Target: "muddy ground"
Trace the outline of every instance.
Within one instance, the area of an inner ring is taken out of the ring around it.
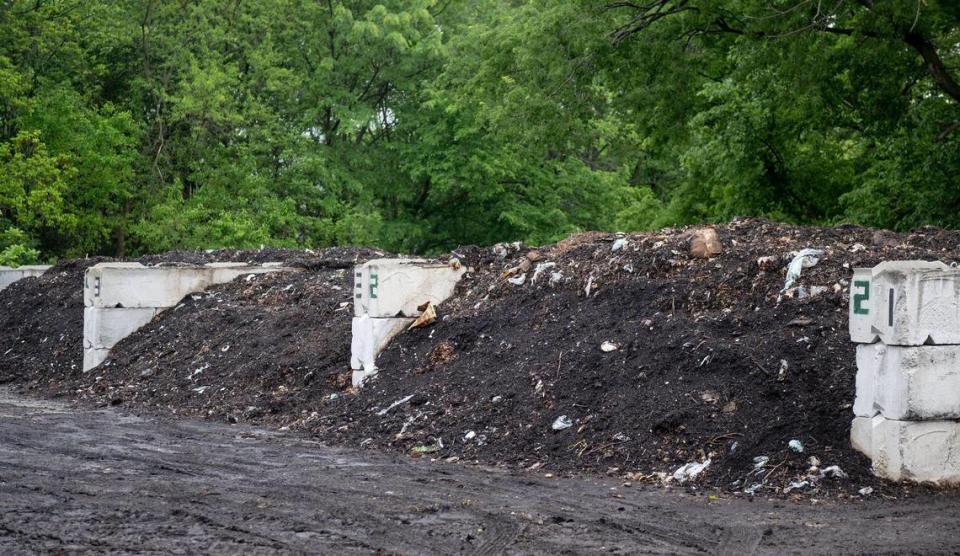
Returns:
[[[103,410],[83,410],[57,402],[29,400],[0,389],[0,554],[99,552],[246,554],[306,553],[473,554],[519,553],[742,554],[826,553],[863,554],[950,554],[960,550],[955,531],[960,509],[956,495],[936,495],[905,501],[878,500],[854,504],[820,501],[749,500],[632,485],[604,478],[552,479],[530,473],[483,469],[322,446],[305,438],[243,426],[184,420],[165,422]]]

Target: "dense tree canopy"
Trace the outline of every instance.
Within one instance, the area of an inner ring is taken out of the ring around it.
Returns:
[[[0,0],[0,265],[91,254],[123,255],[178,248],[374,244],[397,251],[430,253],[464,244],[516,239],[544,243],[580,229],[630,230],[751,215],[808,223],[852,222],[901,229],[927,224],[960,227],[960,3],[944,0],[581,0]]]

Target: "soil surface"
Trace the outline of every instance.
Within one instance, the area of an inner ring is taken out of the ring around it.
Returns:
[[[902,496],[924,488],[890,485],[871,475],[869,461],[849,446],[856,365],[847,325],[849,279],[853,268],[895,259],[939,259],[949,263],[960,257],[960,234],[934,229],[898,234],[853,227],[827,228],[796,227],[755,220],[742,220],[717,228],[724,252],[708,259],[691,256],[689,245],[696,229],[668,230],[652,234],[584,234],[535,250],[517,245],[456,252],[475,271],[461,282],[457,296],[440,307],[441,319],[432,327],[408,332],[397,338],[377,361],[382,373],[358,395],[332,399],[309,429],[326,440],[349,445],[384,446],[412,453],[553,471],[591,471],[651,482],[684,482],[683,474],[674,476],[684,465],[710,463],[700,474],[685,481],[703,483],[746,495],[778,493],[791,496],[860,496],[860,491]],[[822,258],[783,293],[787,267],[797,251],[807,248],[823,250]]]
[[[750,219],[716,227],[723,252],[709,258],[695,257],[689,249],[697,228],[628,235],[589,233],[536,249],[517,244],[457,249],[451,257],[472,268],[431,326],[401,334],[379,358],[380,375],[357,392],[349,383],[350,266],[381,254],[357,249],[257,254],[265,260],[298,261],[302,272],[245,278],[189,297],[113,348],[111,359],[91,373],[79,372],[79,308],[58,300],[77,290],[52,271],[35,281],[47,288],[39,311],[16,290],[0,292],[0,307],[11,302],[10,322],[36,311],[42,320],[19,335],[0,337],[33,359],[0,357],[0,378],[25,391],[157,414],[205,416],[229,422],[305,431],[329,444],[398,450],[411,455],[560,474],[594,473],[632,482],[710,486],[738,495],[849,499],[927,495],[928,487],[889,484],[871,475],[869,461],[849,447],[855,372],[854,348],[846,328],[851,269],[890,260],[919,259],[955,262],[960,258],[960,234],[932,228],[901,234],[848,226],[833,228],[798,227]],[[823,251],[818,261],[783,292],[789,262],[805,247]],[[248,260],[253,254],[161,254],[144,262]],[[50,352],[42,338],[61,336],[78,347]]]
[[[955,494],[928,496],[912,500],[852,503],[768,500],[758,497],[753,501],[640,486],[602,478],[555,479],[529,473],[482,469],[322,446],[303,438],[244,426],[192,421],[160,422],[106,410],[86,411],[60,403],[28,400],[0,389],[0,554],[99,552],[246,554],[306,553],[475,554],[517,553],[546,554],[598,553],[665,554],[781,554],[785,553],[946,554],[960,550],[955,530],[960,511]]]

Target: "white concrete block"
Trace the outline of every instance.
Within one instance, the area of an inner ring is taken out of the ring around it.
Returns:
[[[396,335],[404,331],[416,319],[410,318],[372,318],[368,316],[353,317],[352,324],[351,365],[352,370],[372,371],[376,369],[376,358]]]
[[[960,344],[960,270],[951,268],[940,262],[908,261],[893,261],[880,264],[872,269],[868,279],[863,271],[856,272],[851,286],[850,329],[852,341],[868,344],[879,339],[889,345]]]
[[[857,346],[857,360],[856,399],[853,410],[857,416],[869,417],[878,414],[892,420],[921,420],[960,419],[960,346],[890,346],[879,343]]]
[[[84,348],[83,368],[83,372],[87,372],[92,369],[100,365],[108,356],[110,351],[109,349],[93,348]]]
[[[113,308],[170,307],[176,305],[188,294],[203,291],[213,285],[229,282],[242,275],[291,270],[273,265],[266,266],[262,265],[253,266],[240,263],[215,263],[198,266],[147,266],[137,263],[101,263],[90,268],[85,272],[84,287],[84,302],[87,307]]]
[[[895,481],[933,482],[943,485],[960,485],[960,421],[909,421],[891,420],[877,416],[872,418],[858,417],[852,422],[851,441],[854,447],[871,458],[874,472],[878,476]]]
[[[0,266],[0,290],[4,289],[11,284],[24,278],[39,276],[48,270],[51,266],[37,265],[26,265],[15,268],[4,266]]]
[[[431,263],[418,259],[375,259],[355,268],[355,282],[354,299],[355,317],[368,316],[378,318],[407,317],[415,317],[419,315],[417,307],[429,302],[438,305],[450,297],[466,269],[461,267],[456,269],[446,264]]]
[[[163,308],[109,308],[87,307],[84,310],[84,348],[96,348],[107,349],[111,348],[124,338],[151,321]]]

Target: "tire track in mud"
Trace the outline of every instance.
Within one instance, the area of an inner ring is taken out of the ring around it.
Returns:
[[[543,554],[600,552],[666,554],[817,552],[946,552],[959,547],[950,531],[960,516],[960,498],[953,494],[888,502],[814,505],[709,497],[701,493],[622,485],[597,477],[550,479],[532,474],[412,460],[395,456],[325,447],[301,438],[244,427],[186,421],[159,421],[126,416],[109,411],[76,410],[58,403],[25,401],[0,390],[0,553],[79,551],[246,553],[438,553],[495,554],[510,552]]]

